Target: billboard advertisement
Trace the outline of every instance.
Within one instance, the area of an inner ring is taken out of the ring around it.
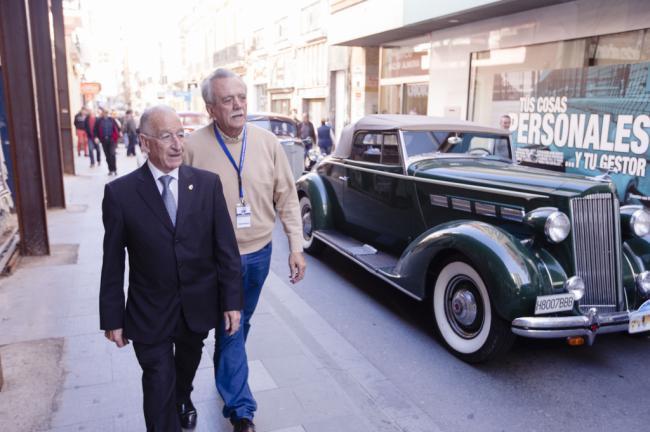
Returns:
[[[650,176],[646,176],[650,151],[650,63],[618,64],[578,68],[531,71],[503,72],[494,75],[493,99],[496,109],[512,118],[510,130],[517,160],[522,164],[564,172],[593,176],[609,176],[616,186],[621,203],[636,203],[650,200]]]

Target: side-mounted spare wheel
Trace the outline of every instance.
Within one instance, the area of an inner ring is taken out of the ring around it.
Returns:
[[[325,245],[313,236],[314,226],[313,228],[312,209],[311,202],[308,196],[302,196],[299,201],[301,216],[303,227],[303,249],[310,254],[315,255],[319,253],[324,249]]]
[[[439,268],[429,300],[433,311],[435,332],[452,353],[466,362],[475,363],[487,361],[509,350],[515,338],[508,322],[499,317],[494,311],[487,288],[479,273],[467,259],[461,256],[456,256],[445,261]]]

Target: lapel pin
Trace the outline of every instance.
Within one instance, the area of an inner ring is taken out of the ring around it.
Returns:
[[[188,187],[189,190],[193,190],[194,187],[193,184],[190,184]]]

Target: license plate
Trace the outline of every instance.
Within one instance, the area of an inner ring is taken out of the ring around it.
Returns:
[[[630,313],[629,330],[630,334],[643,332],[650,331],[650,311],[644,310],[646,311],[638,311]]]
[[[553,313],[572,310],[575,299],[573,294],[568,293],[566,294],[562,294],[542,296],[538,296],[536,300],[535,311],[535,315],[542,314]]]

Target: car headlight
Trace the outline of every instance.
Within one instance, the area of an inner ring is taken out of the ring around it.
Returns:
[[[636,276],[636,281],[637,287],[641,293],[645,296],[650,296],[650,271],[644,271]]]
[[[582,278],[578,276],[573,276],[566,281],[564,285],[565,289],[574,296],[575,300],[578,301],[584,297],[585,291],[585,286],[584,282]]]
[[[548,216],[544,225],[544,231],[548,240],[554,243],[558,243],[566,239],[570,232],[570,222],[568,217],[562,211],[555,211]]]
[[[638,237],[644,237],[650,233],[650,212],[643,208],[642,208],[635,211],[632,215],[629,223],[631,232]]]

